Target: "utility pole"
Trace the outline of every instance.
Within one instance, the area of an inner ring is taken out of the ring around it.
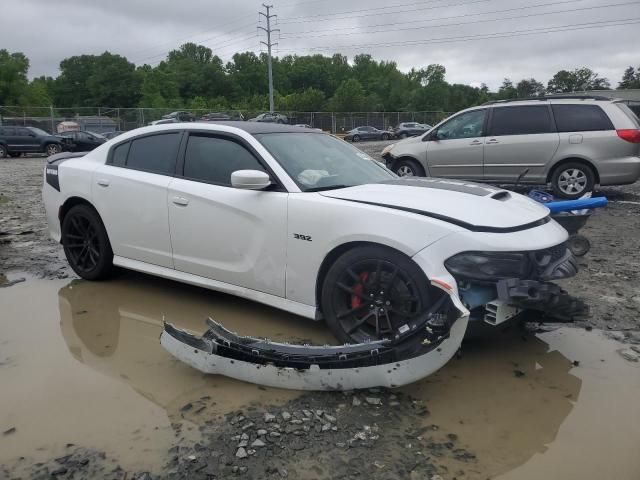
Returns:
[[[268,50],[268,70],[269,92],[269,111],[274,112],[273,86],[272,67],[272,46],[278,45],[275,43],[271,43],[271,32],[279,32],[279,29],[271,29],[271,19],[278,16],[270,14],[270,10],[274,5],[261,4],[266,9],[266,13],[259,12],[259,15],[263,16],[266,20],[266,28],[259,26],[257,27],[267,33],[267,42],[260,41],[260,43],[267,46]]]

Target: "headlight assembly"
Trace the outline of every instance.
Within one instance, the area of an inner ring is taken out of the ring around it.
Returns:
[[[458,279],[471,279],[483,281],[492,281],[509,278],[526,278],[530,274],[531,268],[528,254],[521,252],[463,252],[450,258],[445,261],[445,266],[450,273]]]

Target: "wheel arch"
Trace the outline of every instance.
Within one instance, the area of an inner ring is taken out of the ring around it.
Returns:
[[[61,226],[66,215],[74,206],[81,205],[86,205],[96,212],[96,214],[104,226],[104,223],[99,213],[94,205],[89,201],[82,197],[77,196],[73,196],[66,199],[64,203],[59,207],[58,216],[59,221]]]
[[[594,174],[595,178],[595,183],[598,184],[600,183],[600,177],[599,172],[595,164],[590,160],[584,157],[576,156],[572,156],[561,159],[554,164],[549,170],[546,177],[546,182],[549,183],[557,169],[566,164],[571,163],[581,163],[591,168]]]
[[[316,304],[319,312],[321,312],[321,299],[323,282],[330,268],[341,255],[355,248],[370,246],[380,247],[394,251],[409,258],[412,261],[411,257],[398,249],[383,243],[368,241],[350,241],[334,247],[324,258],[319,268],[316,280],[315,293]]]

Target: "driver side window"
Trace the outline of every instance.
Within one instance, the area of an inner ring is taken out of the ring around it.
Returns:
[[[474,110],[476,111],[467,112],[457,116],[448,121],[438,128],[436,135],[437,140],[445,140],[471,138],[484,136],[484,127],[487,110]]]
[[[243,146],[233,140],[211,136],[193,134],[189,136],[185,154],[184,167],[184,178],[225,186],[231,186],[231,174],[238,170],[255,170],[266,171],[256,157]]]

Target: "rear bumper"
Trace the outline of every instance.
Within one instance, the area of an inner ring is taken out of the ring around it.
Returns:
[[[622,185],[635,183],[640,177],[640,157],[634,156],[601,161],[597,165],[600,181],[600,185],[604,186],[611,185]]]

